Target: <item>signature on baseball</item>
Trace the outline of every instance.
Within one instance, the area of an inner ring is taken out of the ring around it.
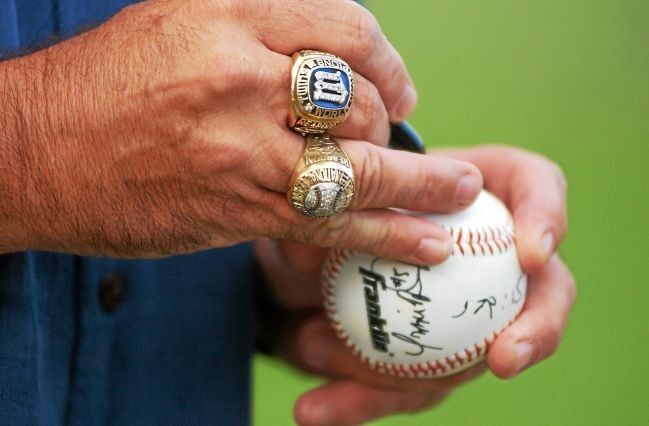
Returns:
[[[379,258],[373,258],[368,268],[359,265],[358,273],[362,276],[370,337],[375,350],[394,356],[388,349],[392,338],[406,343],[405,355],[420,356],[427,351],[442,351],[443,347],[423,343],[430,332],[431,298],[425,294],[422,278],[422,272],[430,270],[428,266],[420,266]],[[504,304],[508,301],[513,304],[521,303],[522,293],[520,285],[524,278],[522,274],[517,280],[515,285],[510,294],[504,294],[499,305],[498,297],[490,294],[475,300],[466,300],[461,308],[450,319],[459,319],[466,315],[471,316],[483,315],[486,320],[492,320],[494,309],[504,309]],[[407,328],[396,332],[387,332],[388,325],[387,320],[383,317],[381,307],[381,295],[390,293],[395,295],[410,306],[412,310],[408,319]]]
[[[426,316],[425,304],[431,302],[430,298],[423,294],[423,288],[421,277],[421,270],[429,270],[428,266],[420,266],[403,263],[399,268],[393,266],[387,280],[384,275],[377,272],[377,264],[382,258],[374,258],[369,269],[359,266],[359,272],[362,276],[365,287],[365,298],[368,316],[368,321],[373,347],[377,350],[388,353],[389,336],[384,330],[387,321],[381,317],[381,310],[379,300],[379,287],[384,291],[394,292],[398,297],[411,305],[413,309],[409,330],[404,333],[394,332],[390,333],[393,338],[400,340],[412,346],[412,352],[407,350],[406,355],[419,356],[426,350],[442,350],[442,347],[427,345],[421,343],[420,339],[429,333],[429,321]]]

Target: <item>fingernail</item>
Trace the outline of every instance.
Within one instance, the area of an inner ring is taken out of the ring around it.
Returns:
[[[331,423],[330,411],[326,404],[318,403],[317,404],[313,404],[309,411],[309,416],[312,424],[321,425],[326,425]]]
[[[478,194],[481,188],[481,182],[476,176],[472,175],[466,175],[460,179],[457,185],[454,198],[456,203],[460,205],[466,205],[470,204],[474,201]]]
[[[396,110],[396,117],[392,117],[392,121],[401,121],[412,114],[416,105],[417,101],[417,94],[414,88],[409,84],[405,86],[405,87],[402,95],[398,103]]]
[[[548,257],[553,253],[554,247],[554,237],[552,232],[551,231],[547,231],[542,238],[541,242],[544,251]]]
[[[522,341],[515,344],[516,361],[516,371],[517,373],[521,371],[527,367],[530,363],[532,359],[534,352],[534,347],[530,342],[526,341]]]
[[[449,257],[452,251],[452,243],[449,237],[448,239],[442,240],[431,238],[422,239],[418,248],[415,253],[415,257],[420,260],[424,264],[437,264]]]

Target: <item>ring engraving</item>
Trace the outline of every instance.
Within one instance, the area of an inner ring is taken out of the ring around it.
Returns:
[[[327,134],[321,135],[307,135],[304,153],[297,166],[291,181],[291,189],[288,194],[288,199],[296,210],[305,215],[319,218],[332,216],[340,213],[350,205],[354,192],[354,175],[348,156],[335,140]]]

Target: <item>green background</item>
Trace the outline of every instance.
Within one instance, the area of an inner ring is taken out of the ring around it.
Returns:
[[[382,425],[458,424],[509,425],[649,424],[649,261],[649,201],[649,1],[597,0],[478,0],[464,1],[385,0],[368,2],[390,40],[401,52],[417,84],[420,102],[412,121],[429,145],[469,145],[494,141],[508,143],[544,153],[562,165],[569,180],[570,232],[561,250],[576,277],[579,289],[578,299],[560,350],[552,357],[514,380],[502,381],[489,374],[457,390],[441,406],[421,414],[392,417],[375,423]],[[317,384],[319,380],[306,377],[277,362],[259,357],[255,363],[255,425],[292,425],[292,405],[299,394]]]

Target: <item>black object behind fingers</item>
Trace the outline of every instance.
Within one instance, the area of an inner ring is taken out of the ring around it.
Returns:
[[[409,123],[405,121],[391,125],[391,135],[389,143],[389,147],[393,149],[403,150],[412,152],[425,153],[426,151],[424,143],[422,139],[419,135]]]

